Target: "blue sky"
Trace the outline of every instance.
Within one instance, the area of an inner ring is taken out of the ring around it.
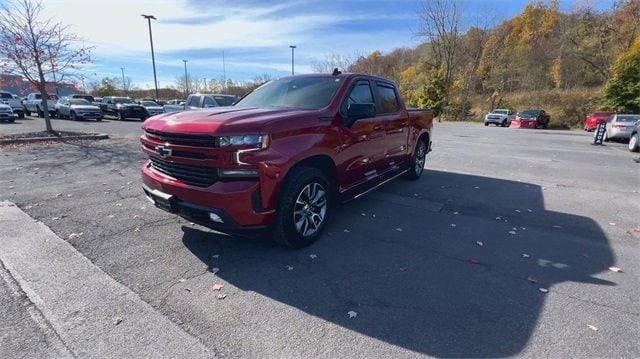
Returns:
[[[140,14],[154,14],[159,20],[152,22],[159,86],[171,85],[184,70],[182,59],[187,59],[189,74],[210,79],[222,77],[222,51],[225,53],[227,79],[250,80],[256,75],[266,73],[278,76],[290,73],[290,44],[296,45],[296,72],[310,72],[312,63],[332,54],[352,57],[378,49],[384,51],[399,47],[416,45],[421,40],[414,35],[420,26],[417,14],[420,0],[294,0],[290,1],[256,0],[145,0],[44,0],[46,14],[71,25],[72,29],[87,40],[88,44],[94,46],[93,63],[87,68],[86,75],[89,79],[99,79],[106,76],[120,76],[120,68],[125,66],[125,72],[139,88],[148,88],[153,82],[147,24]],[[477,23],[497,23],[520,12],[529,0],[461,0],[464,8],[464,22],[467,26]],[[591,0],[600,8],[610,7],[613,0]],[[561,5],[565,11],[572,8],[575,0],[562,0]]]

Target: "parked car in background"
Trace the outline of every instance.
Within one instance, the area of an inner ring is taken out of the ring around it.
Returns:
[[[606,122],[609,117],[615,113],[607,111],[597,111],[588,115],[585,121],[584,128],[585,131],[594,131],[600,123]]]
[[[509,127],[516,128],[536,128],[534,129],[542,128],[547,129],[550,121],[550,117],[544,110],[538,109],[528,109],[517,113],[517,114],[512,121]]]
[[[143,100],[138,103],[141,105],[147,110],[147,113],[149,117],[164,113],[165,112],[164,108],[155,102],[147,100]]]
[[[75,121],[86,119],[94,119],[98,121],[102,121],[103,115],[101,109],[84,98],[63,97],[55,105],[56,114],[58,118],[69,118]]]
[[[640,121],[640,114],[612,114],[608,119],[606,123],[606,129],[604,141],[608,141],[612,139],[630,139],[632,133],[635,127],[637,121]]]
[[[163,106],[165,112],[175,112],[184,111],[185,109],[185,101],[183,100],[174,99],[166,102]]]
[[[24,106],[21,99],[17,96],[9,92],[4,92],[0,92],[0,102],[9,105],[12,109],[13,113],[17,115],[17,117],[22,118],[24,117]]]
[[[110,96],[106,97],[103,97],[100,107],[103,114],[114,116],[120,120],[124,120],[128,118],[134,118],[144,120],[148,117],[146,109],[142,105],[136,104],[130,97],[121,97]]]
[[[89,102],[92,103],[93,103],[96,101],[94,97],[90,95],[84,94],[73,94],[65,97],[72,99],[84,99]]]
[[[185,110],[194,110],[198,109],[215,107],[226,106],[231,106],[237,101],[237,97],[233,95],[213,94],[193,94],[188,96],[185,106]]]
[[[631,136],[629,142],[628,147],[631,152],[639,152],[640,150],[640,121],[637,121],[631,133]]]
[[[9,105],[4,103],[0,103],[0,122],[8,122],[12,123],[16,121],[15,120],[17,116],[13,111],[12,107]]]
[[[44,117],[43,106],[42,98],[40,93],[29,93],[26,98],[24,102],[25,113],[28,117],[32,113],[36,113],[40,117]],[[58,100],[58,95],[48,95],[47,104],[48,111],[51,116],[55,116],[55,104]]]
[[[489,113],[485,115],[484,121],[484,125],[487,126],[490,124],[494,124],[497,126],[508,127],[511,123],[511,122],[515,117],[515,111],[508,109],[494,109]]]
[[[266,83],[238,102],[232,110],[224,107],[201,111],[187,111],[156,116],[143,123],[142,149],[150,158],[142,167],[143,191],[158,208],[183,216],[193,222],[226,232],[270,230],[278,243],[291,247],[302,247],[310,244],[318,238],[336,204],[361,195],[386,182],[403,175],[409,179],[417,179],[422,175],[431,144],[433,113],[428,110],[407,110],[395,83],[383,78],[358,74],[341,74],[337,71],[333,74],[317,74],[286,77]]]

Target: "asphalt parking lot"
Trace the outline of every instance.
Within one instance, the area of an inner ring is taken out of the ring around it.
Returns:
[[[517,130],[462,123],[436,123],[434,130],[434,150],[428,157],[427,170],[418,182],[397,180],[364,197],[337,208],[322,238],[315,245],[298,251],[278,247],[266,239],[249,239],[219,234],[156,209],[141,194],[139,168],[145,159],[139,148],[140,122],[107,120],[99,123],[53,120],[56,129],[110,133],[112,140],[0,149],[0,200],[10,200],[70,243],[97,266],[222,357],[351,357],[356,358],[433,356],[444,357],[640,357],[640,165],[622,142],[592,147],[590,135],[577,131]],[[41,118],[0,125],[0,135],[43,129]],[[609,271],[610,266],[620,267],[622,272]]]

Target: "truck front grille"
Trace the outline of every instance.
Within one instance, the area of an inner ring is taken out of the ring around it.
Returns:
[[[162,142],[173,144],[189,146],[200,147],[207,147],[211,148],[216,147],[216,142],[214,136],[204,135],[182,134],[166,133],[155,131],[149,130],[145,130],[145,135],[150,138]]]
[[[158,172],[182,181],[190,185],[201,187],[207,187],[212,185],[218,180],[217,169],[181,164],[173,163],[154,156],[150,156],[150,163],[151,167]]]

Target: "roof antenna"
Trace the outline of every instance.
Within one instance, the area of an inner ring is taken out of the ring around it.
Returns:
[[[335,76],[337,76],[343,73],[341,71],[340,72],[338,68],[334,68],[332,75]]]

